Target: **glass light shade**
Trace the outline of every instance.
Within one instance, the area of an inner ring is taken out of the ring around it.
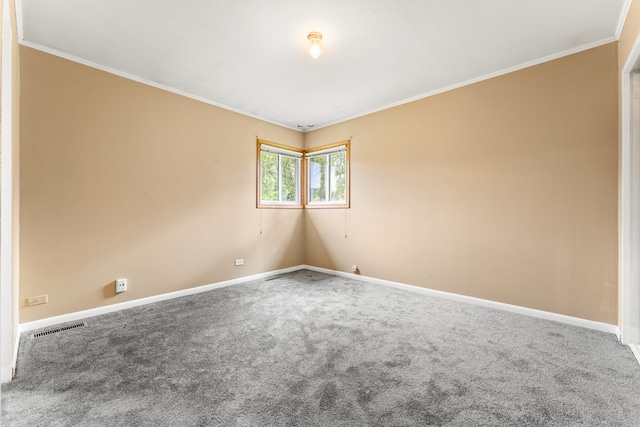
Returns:
[[[320,45],[319,40],[315,39],[317,40],[312,40],[311,45],[309,49],[309,53],[315,60],[319,57],[321,53],[321,49]]]
[[[309,53],[315,60],[319,57],[321,53],[321,47],[320,42],[322,39],[322,34],[318,32],[312,32],[308,34],[308,39],[310,42]]]

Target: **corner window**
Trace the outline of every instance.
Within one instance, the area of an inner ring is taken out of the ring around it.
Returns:
[[[308,207],[349,207],[349,141],[339,143],[312,149],[305,152],[305,161],[307,193],[306,203]]]
[[[306,151],[261,140],[258,140],[257,201],[257,207],[292,208],[342,208],[349,207],[349,141],[314,148]]]
[[[258,140],[258,188],[257,203],[258,207],[301,207],[301,163],[303,152],[294,148],[282,146],[264,141]]]

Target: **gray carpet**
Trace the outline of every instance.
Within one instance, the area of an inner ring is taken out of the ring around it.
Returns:
[[[640,425],[640,367],[630,350],[612,335],[457,302],[303,270],[270,280],[253,281],[192,296],[86,319],[87,326],[39,338],[22,335],[16,380],[2,387],[2,427],[25,426],[409,426],[440,425],[463,426],[557,426]]]

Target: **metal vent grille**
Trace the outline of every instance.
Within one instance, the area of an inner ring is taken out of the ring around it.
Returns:
[[[37,338],[39,337],[46,336],[65,331],[72,329],[73,329],[86,326],[86,322],[79,322],[81,323],[77,323],[65,326],[47,330],[37,333],[33,334],[33,338]]]

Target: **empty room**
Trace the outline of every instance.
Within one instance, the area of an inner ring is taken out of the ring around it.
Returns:
[[[0,302],[1,422],[3,426],[411,426],[432,425],[631,426],[640,424],[640,5],[630,0],[452,1],[242,1],[6,0],[2,1],[0,153]]]

